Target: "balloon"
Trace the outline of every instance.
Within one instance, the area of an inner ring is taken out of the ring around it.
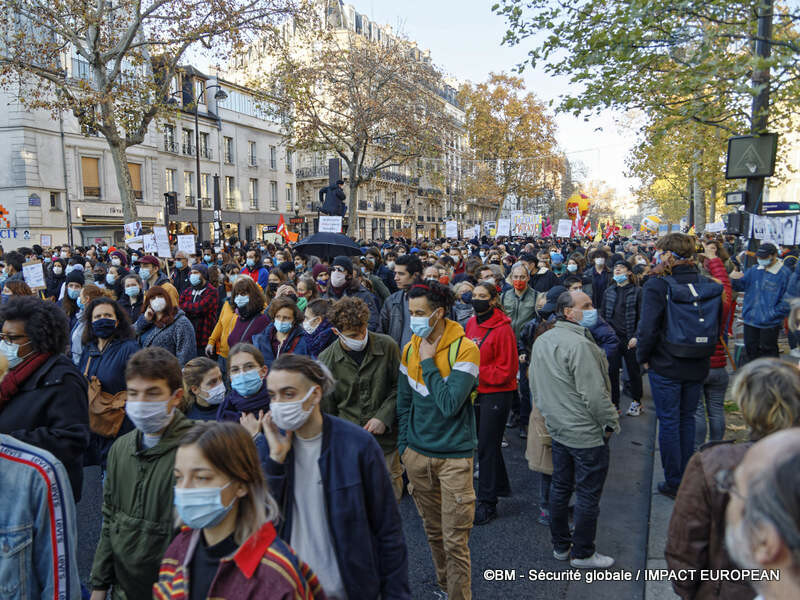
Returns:
[[[582,217],[586,217],[588,213],[591,202],[590,198],[583,193],[575,192],[567,201],[566,205],[568,217],[573,220],[579,215]]]

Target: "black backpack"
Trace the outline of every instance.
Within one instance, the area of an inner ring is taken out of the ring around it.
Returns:
[[[664,348],[672,355],[679,358],[708,358],[714,353],[721,330],[722,300],[723,286],[704,277],[700,276],[696,282],[688,283],[680,283],[671,276],[665,276],[664,280],[667,284],[665,319],[665,328],[661,338]]]

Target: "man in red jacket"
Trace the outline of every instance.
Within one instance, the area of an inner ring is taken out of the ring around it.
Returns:
[[[179,304],[194,327],[196,334],[196,342],[198,350],[201,354],[206,346],[210,335],[216,323],[218,315],[218,290],[208,282],[208,269],[206,265],[198,263],[191,267],[189,277],[190,286],[185,289],[180,295]]]

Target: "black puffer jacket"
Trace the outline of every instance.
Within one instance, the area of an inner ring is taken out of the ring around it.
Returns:
[[[49,451],[62,462],[67,471],[76,501],[80,499],[82,487],[82,473],[83,458],[89,444],[88,405],[88,386],[86,380],[72,362],[62,354],[50,358],[20,386],[19,390],[0,411],[0,433],[8,434],[22,441]]]

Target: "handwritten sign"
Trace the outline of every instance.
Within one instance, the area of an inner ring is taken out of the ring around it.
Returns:
[[[33,290],[38,290],[46,288],[44,273],[43,267],[41,261],[36,260],[23,263],[23,277],[26,284]]]
[[[319,223],[319,232],[341,233],[342,229],[342,216],[320,216]]]
[[[193,234],[187,234],[183,235],[177,235],[177,252],[184,252],[190,256],[194,255],[196,250],[196,246],[195,237]]]
[[[160,226],[154,226],[153,229],[157,251],[158,256],[162,258],[169,258],[172,256],[166,227]]]

